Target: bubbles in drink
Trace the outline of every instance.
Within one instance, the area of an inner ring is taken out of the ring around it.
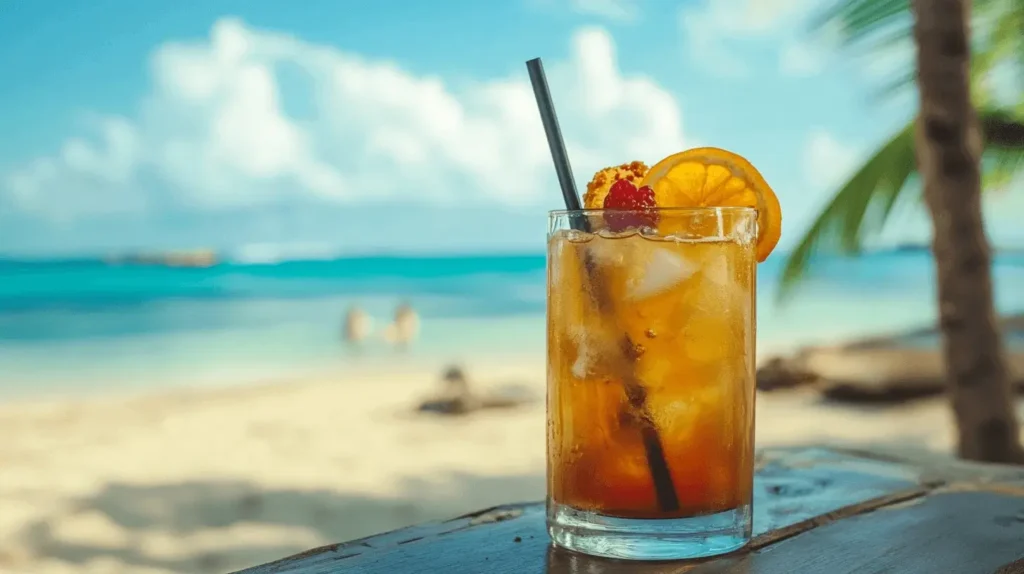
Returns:
[[[737,469],[750,444],[735,437],[750,435],[752,379],[752,299],[754,251],[751,242],[721,237],[714,217],[707,220],[708,233],[663,217],[661,225],[674,222],[680,232],[667,237],[652,230],[614,232],[604,229],[594,233],[566,232],[551,239],[564,244],[549,251],[557,258],[559,284],[549,285],[549,331],[551,371],[556,391],[548,400],[553,413],[560,421],[551,446],[564,454],[552,465],[554,498],[571,506],[614,514],[657,514],[658,509],[639,427],[643,424],[628,400],[623,377],[628,376],[646,391],[646,415],[659,431],[670,467],[680,469],[674,478],[685,512],[711,512],[735,506],[745,494]]]
[[[710,362],[727,360],[739,352],[743,345],[750,305],[749,285],[751,278],[749,273],[744,273],[744,267],[752,267],[752,260],[737,256],[741,251],[738,244],[723,242],[704,244],[697,284],[689,303],[690,315],[684,327],[683,351],[690,360],[698,362]]]
[[[721,421],[723,408],[728,408],[723,392],[726,385],[720,384],[725,382],[710,377],[708,372],[698,372],[691,373],[688,381],[681,382],[673,388],[667,388],[652,394],[649,399],[651,416],[656,426],[667,436],[677,443],[685,441],[701,441],[701,432],[706,432],[701,426],[715,420]]]
[[[602,233],[589,235],[593,239],[587,246],[587,252],[594,264],[602,266],[605,270],[620,267],[624,264],[627,251],[619,242],[606,240],[610,239]]]
[[[584,243],[589,241],[594,236],[591,234],[583,231],[575,230],[568,230],[564,232],[564,233],[567,240],[574,243]]]
[[[705,257],[700,266],[702,276],[704,280],[709,282],[712,286],[720,288],[728,288],[735,285],[736,281],[731,272],[728,258],[725,250],[713,250]]]

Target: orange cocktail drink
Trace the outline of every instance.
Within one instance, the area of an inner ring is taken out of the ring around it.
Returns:
[[[769,226],[778,227],[777,202],[752,166],[729,152],[707,148],[674,155],[649,170],[637,162],[600,172],[588,188],[585,210],[552,212],[548,246],[548,457],[549,529],[556,544],[584,552],[623,558],[675,558],[723,553],[742,546],[750,538],[753,472],[756,265],[775,245]]]

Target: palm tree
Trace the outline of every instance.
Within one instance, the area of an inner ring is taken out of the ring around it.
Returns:
[[[925,201],[933,222],[933,250],[937,265],[939,304],[944,356],[959,434],[959,453],[964,458],[995,462],[1024,462],[1000,333],[996,326],[991,277],[990,249],[984,231],[981,207],[981,129],[970,95],[970,82],[967,72],[970,60],[969,29],[970,0],[913,0],[914,35],[917,46],[919,109],[914,132],[918,168],[923,184]]]
[[[1024,72],[1024,0],[977,0],[981,34],[972,47],[970,32],[970,0],[846,0],[826,15],[826,20],[839,23],[850,43],[870,37],[882,45],[912,36],[917,44],[917,70],[893,84],[904,87],[916,75],[920,106],[918,118],[896,133],[842,186],[789,258],[783,274],[783,294],[805,272],[814,251],[829,243],[845,252],[857,252],[867,234],[880,231],[889,213],[916,180],[922,180],[925,202],[934,222],[933,250],[937,264],[940,317],[945,361],[959,434],[958,450],[962,457],[977,460],[1024,463],[1001,340],[996,324],[992,293],[990,250],[983,229],[980,197],[983,171],[987,183],[998,185],[1024,171],[1024,101],[1008,106],[992,87],[992,78],[1006,64]]]
[[[976,0],[975,25],[984,32],[974,39],[971,63],[971,91],[980,121],[983,143],[982,169],[985,190],[1005,189],[1014,178],[1024,174],[1024,98],[1019,98],[1024,91],[1019,85],[1024,75],[1024,0]],[[834,195],[805,234],[787,260],[782,273],[780,295],[786,296],[807,272],[814,252],[824,249],[834,249],[844,253],[858,253],[865,239],[881,231],[896,204],[920,200],[912,119],[877,150]],[[910,0],[843,0],[817,18],[816,27],[835,26],[840,32],[846,47],[873,50],[885,49],[912,40]],[[880,91],[883,97],[914,86],[916,71],[912,69],[900,75]],[[1012,93],[1019,101],[1006,102],[1002,92]],[[1001,80],[1018,86],[999,90]]]

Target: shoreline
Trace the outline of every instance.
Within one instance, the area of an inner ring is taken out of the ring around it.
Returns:
[[[227,392],[252,388],[270,388],[309,384],[314,381],[375,378],[383,380],[381,384],[389,384],[388,379],[401,378],[433,372],[439,373],[449,364],[487,365],[512,365],[536,363],[543,369],[544,353],[516,352],[477,356],[471,360],[458,357],[396,354],[392,357],[382,356],[364,357],[368,360],[308,369],[300,369],[263,378],[241,377],[226,377],[197,383],[189,381],[187,373],[154,385],[140,386],[125,384],[129,379],[107,386],[88,386],[76,389],[59,388],[35,392],[0,378],[0,388],[7,384],[20,390],[0,391],[0,412],[9,407],[30,406],[39,403],[66,403],[140,399]]]
[[[124,400],[229,392],[234,390],[268,388],[307,384],[311,381],[375,378],[383,380],[433,372],[440,373],[447,365],[487,365],[489,370],[491,365],[535,365],[543,371],[545,358],[543,352],[529,351],[494,353],[476,353],[472,359],[444,353],[427,354],[417,351],[410,354],[397,353],[391,354],[345,355],[342,349],[337,357],[347,360],[310,369],[291,369],[262,378],[248,376],[222,377],[197,383],[191,382],[187,372],[151,386],[137,386],[126,384],[129,379],[107,386],[88,386],[76,389],[62,388],[39,392],[9,380],[0,379],[0,388],[18,389],[0,392],[0,413],[8,409],[43,404]],[[838,337],[815,344],[805,344],[796,339],[785,340],[778,338],[759,343],[756,361],[759,368],[774,360],[795,358],[821,352],[840,354],[898,347],[901,341],[924,336],[938,336],[938,327],[920,326],[869,335]],[[1024,332],[1024,313],[1011,313],[998,318],[1003,331]]]
[[[0,378],[0,388],[13,389],[0,392],[3,405],[26,404],[37,402],[92,400],[116,397],[132,397],[241,388],[294,384],[309,380],[369,376],[385,378],[433,369],[439,373],[448,364],[516,364],[521,362],[543,364],[545,360],[544,349],[496,352],[473,348],[457,353],[432,349],[425,350],[416,348],[410,353],[382,352],[383,346],[363,355],[352,355],[339,346],[337,355],[313,368],[290,367],[270,370],[274,373],[263,377],[247,372],[235,372],[229,376],[212,377],[203,374],[202,368],[196,371],[175,373],[173,377],[160,378],[156,385],[134,386],[135,377],[126,376],[89,378],[90,383],[115,380],[113,384],[73,388],[69,385],[58,385],[49,390],[33,391],[32,386],[13,378]],[[776,358],[794,356],[823,350],[841,352],[892,347],[907,339],[925,336],[937,336],[937,327],[919,325],[867,334],[827,337],[819,337],[816,343],[807,343],[802,336],[776,337],[758,341],[756,363],[760,366]],[[1024,332],[1024,312],[1003,314],[998,319],[1005,331]],[[516,320],[533,319],[543,321],[543,315],[535,317],[531,315]]]

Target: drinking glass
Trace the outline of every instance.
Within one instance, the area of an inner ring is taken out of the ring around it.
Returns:
[[[547,286],[547,523],[554,544],[586,554],[624,559],[659,560],[704,557],[737,550],[750,540],[753,473],[756,239],[756,210],[742,206],[621,211],[596,210],[554,211],[549,214]]]

